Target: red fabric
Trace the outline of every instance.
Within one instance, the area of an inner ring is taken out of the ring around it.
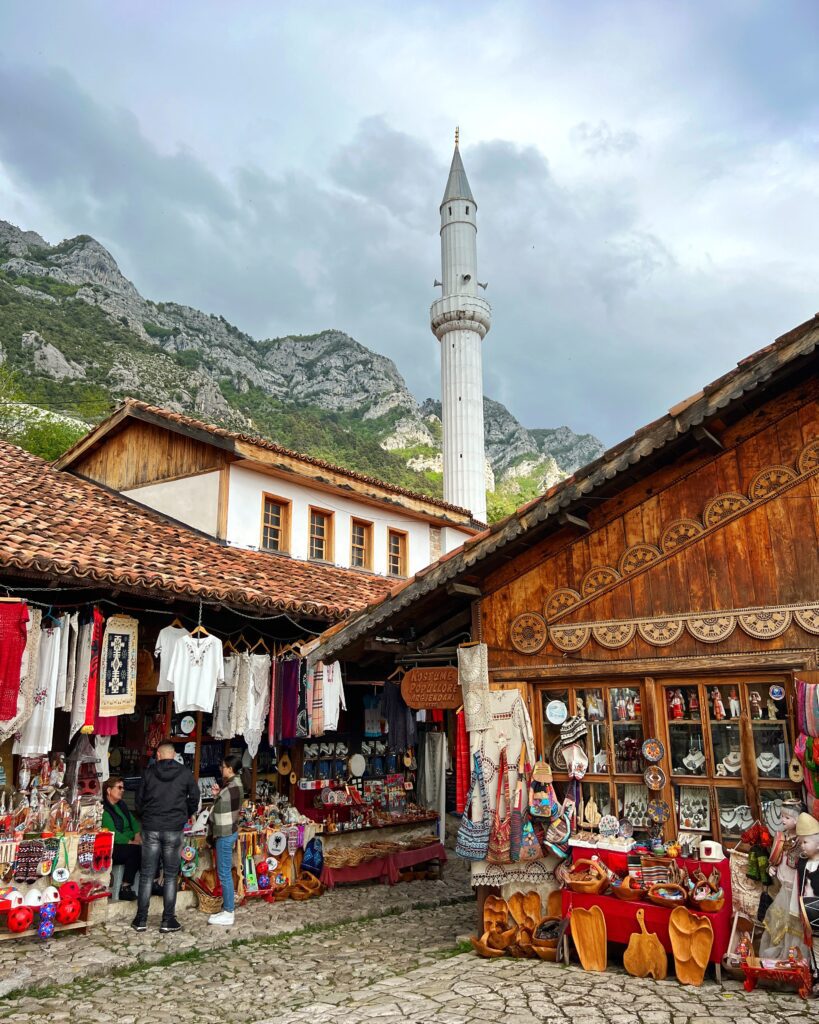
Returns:
[[[26,643],[27,635],[26,624],[29,618],[28,607],[23,601],[11,603],[0,603],[0,720],[10,720],[16,716],[20,687],[22,658]]]
[[[640,931],[636,918],[637,909],[644,909],[646,930],[657,934],[666,951],[671,952],[668,923],[673,908],[661,907],[647,901],[627,902],[614,896],[578,894],[565,889],[562,894],[562,911],[564,918],[572,907],[585,907],[600,906],[606,920],[608,941],[627,944],[631,935]],[[719,869],[725,898],[725,905],[719,913],[699,915],[710,919],[714,933],[714,941],[710,956],[710,962],[719,963],[728,948],[733,916],[732,896],[729,861],[725,859],[717,864],[703,864],[698,860],[686,858],[677,858],[677,862],[685,866],[690,872],[701,866],[708,875],[715,866]],[[601,850],[591,847],[574,846],[572,850],[572,859],[576,860],[596,856],[615,871],[625,873],[626,854],[616,851]]]
[[[394,884],[399,881],[399,869],[409,867],[435,860],[445,863],[447,859],[445,848],[441,843],[435,843],[421,848],[397,852],[388,856],[390,876],[390,883]]]
[[[117,734],[118,730],[118,715],[101,717],[95,714],[94,725],[94,734],[98,736],[112,736]]]
[[[465,714],[461,709],[456,716],[456,750],[455,754],[456,770],[456,813],[463,814],[467,795],[469,791],[471,774],[470,763],[469,740],[465,724]]]
[[[331,889],[338,884],[357,882],[374,879],[395,884],[399,881],[399,869],[433,860],[446,861],[447,857],[445,849],[442,844],[437,843],[417,849],[404,851],[367,861],[355,866],[336,868],[324,867],[319,879],[326,888]]]
[[[91,645],[91,656],[89,673],[85,722],[82,728],[83,732],[90,733],[94,731],[96,712],[98,705],[98,693],[100,660],[103,635],[104,617],[96,606],[93,610],[93,627]]]

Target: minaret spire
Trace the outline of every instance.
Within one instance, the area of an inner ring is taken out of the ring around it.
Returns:
[[[446,501],[470,510],[474,518],[484,523],[486,517],[486,484],[483,409],[482,364],[482,340],[491,326],[491,306],[477,295],[476,203],[468,181],[459,150],[459,130],[456,126],[454,152],[441,207],[442,297],[431,306],[431,327],[441,345],[442,409],[444,461],[444,496]]]

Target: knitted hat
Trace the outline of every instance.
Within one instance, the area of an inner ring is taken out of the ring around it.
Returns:
[[[819,834],[819,820],[803,811],[798,817],[796,829],[796,834],[801,837],[815,835]]]
[[[565,747],[575,743],[587,734],[587,723],[581,716],[573,716],[565,721],[561,727],[560,731],[561,739],[561,745]]]

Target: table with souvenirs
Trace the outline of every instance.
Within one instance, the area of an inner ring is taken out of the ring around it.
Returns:
[[[100,918],[91,912],[94,905],[111,897],[108,883],[112,863],[114,835],[101,827],[102,806],[98,796],[82,793],[76,777],[81,766],[80,757],[69,767],[61,754],[22,759],[15,790],[0,792],[0,939],[35,937],[46,940],[63,931],[86,930]],[[73,767],[74,779],[66,780],[67,769],[70,775]],[[76,794],[70,802],[65,794]]]

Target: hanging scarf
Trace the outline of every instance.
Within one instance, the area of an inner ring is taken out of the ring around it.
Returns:
[[[15,717],[20,689],[22,660],[27,638],[26,624],[29,619],[28,607],[24,602],[0,604],[0,720],[8,720]]]
[[[81,730],[85,734],[93,734],[97,702],[97,693],[99,681],[100,658],[103,634],[104,618],[98,607],[94,607],[93,614],[91,644],[91,656],[87,686],[87,694],[85,712],[85,720]]]
[[[138,623],[135,618],[125,615],[112,615],[105,624],[99,675],[99,703],[97,715],[101,718],[133,713],[135,707],[136,693]]]
[[[26,723],[32,714],[39,666],[39,647],[41,635],[41,626],[42,612],[38,609],[31,609],[28,623],[26,644],[21,663],[20,677],[17,700],[15,706],[16,710],[9,720],[0,722],[0,744],[5,741]]]
[[[274,659],[271,663],[270,688],[270,698],[268,718],[268,742],[271,747],[276,743],[276,731],[275,727],[276,721],[277,698],[276,690],[279,665],[278,661]]]

